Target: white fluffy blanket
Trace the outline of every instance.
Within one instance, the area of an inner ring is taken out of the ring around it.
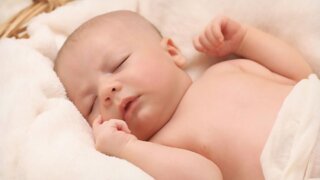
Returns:
[[[320,133],[320,110],[320,81],[314,74],[309,76],[309,78],[299,82],[290,93],[284,102],[261,156],[261,163],[266,180],[303,180],[320,179]]]
[[[320,45],[320,1],[316,0],[268,0],[223,0],[175,0],[120,0],[116,1],[108,0],[79,0],[68,4],[48,14],[43,14],[34,19],[28,28],[31,38],[27,40],[4,39],[0,41],[0,179],[10,180],[19,179],[28,179],[32,180],[53,179],[65,180],[74,179],[82,180],[117,179],[150,179],[152,178],[135,166],[126,161],[104,155],[95,150],[90,128],[73,104],[67,100],[64,88],[52,69],[55,56],[68,34],[83,22],[96,15],[106,12],[119,9],[126,9],[137,11],[146,17],[157,26],[164,35],[172,37],[189,60],[187,69],[194,78],[215,61],[195,52],[192,47],[191,38],[203,28],[210,19],[218,14],[225,14],[242,21],[253,24],[286,40],[301,50],[319,75],[320,69],[320,50],[316,50]]]

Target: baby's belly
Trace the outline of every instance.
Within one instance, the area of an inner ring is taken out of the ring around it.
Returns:
[[[179,111],[183,112],[180,116],[184,121],[194,125],[192,130],[194,135],[192,140],[195,146],[190,146],[190,150],[198,152],[214,162],[221,168],[225,179],[257,179],[262,178],[262,174],[259,161],[260,155],[267,139],[273,124],[281,107],[283,101],[293,87],[291,86],[282,84],[253,75],[244,73],[230,73],[223,76],[207,77],[211,79],[199,79],[190,89],[181,103],[176,115],[179,116]]]

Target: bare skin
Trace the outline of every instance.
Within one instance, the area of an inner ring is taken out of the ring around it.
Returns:
[[[180,104],[174,116],[169,122],[151,141],[169,146],[174,146],[196,152],[202,155],[216,163],[222,172],[224,179],[263,179],[259,159],[263,148],[278,112],[284,99],[293,87],[293,82],[284,78],[280,84],[276,79],[262,77],[243,71],[237,67],[229,67],[230,63],[226,63],[213,66],[196,82],[192,85]],[[238,60],[241,65],[248,63],[253,70],[261,68],[251,62]]]
[[[74,41],[64,46],[58,57],[55,69],[66,89],[69,97],[92,126],[97,150],[103,153],[125,159],[135,164],[157,179],[226,179],[253,180],[264,179],[259,161],[260,155],[283,101],[297,82],[312,73],[311,68],[298,52],[283,42],[255,28],[243,25],[225,17],[215,18],[194,41],[194,45],[197,50],[212,56],[223,56],[233,53],[245,58],[221,62],[212,66],[196,81],[192,83],[188,75],[181,70],[184,59],[179,50],[170,39],[159,37],[140,21],[141,17],[127,12],[119,12],[105,18],[100,17],[81,27]],[[109,19],[113,15],[123,21],[126,26],[121,26]],[[111,23],[113,28],[105,29],[101,27],[106,20]],[[89,38],[99,34],[110,33],[111,37]],[[139,27],[145,27],[140,29],[131,24],[133,19]],[[120,54],[118,58],[114,58],[113,54]]]

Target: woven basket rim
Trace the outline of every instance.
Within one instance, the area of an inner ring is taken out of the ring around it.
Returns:
[[[33,0],[31,4],[25,8],[21,10],[7,21],[0,25],[0,39],[3,38],[18,38],[16,39],[23,38],[28,38],[29,36],[26,31],[28,22],[33,18],[38,15],[42,13],[47,13],[52,11],[56,9],[57,7],[61,6],[73,0]]]

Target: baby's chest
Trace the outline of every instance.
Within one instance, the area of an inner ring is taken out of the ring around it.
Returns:
[[[226,74],[225,76],[213,77],[200,79],[193,84],[182,101],[179,108],[182,112],[186,112],[185,118],[191,119],[189,118],[195,119],[195,117],[200,117],[194,123],[198,122],[201,120],[210,121],[214,120],[215,122],[222,119],[226,122],[228,120],[236,121],[234,120],[245,118],[245,115],[254,114],[254,109],[258,109],[267,105],[261,102],[270,100],[267,97],[273,92],[267,92],[263,89],[268,86],[258,79],[239,74]]]
[[[216,121],[223,118],[223,121],[230,120],[234,121],[238,120],[242,120],[246,118],[254,118],[262,115],[273,114],[276,109],[277,112],[279,106],[290,90],[290,87],[275,82],[269,79],[249,73],[241,72],[217,73],[209,71],[205,74],[191,86],[181,102],[181,111],[185,112],[189,112],[188,116],[192,117],[196,116],[200,116],[204,119],[213,119]]]
[[[265,82],[261,79],[240,74],[234,75],[225,75],[227,76],[209,78],[210,80],[203,79],[195,83],[186,94],[175,114],[173,120],[181,130],[182,134],[188,134],[189,138],[185,138],[191,142],[184,142],[195,151],[200,151],[204,154],[212,152],[217,153],[217,150],[225,151],[221,147],[226,147],[226,144],[234,145],[241,141],[253,142],[259,139],[253,141],[249,140],[259,134],[263,133],[264,138],[267,134],[275,119],[286,93],[279,87],[271,83]]]

